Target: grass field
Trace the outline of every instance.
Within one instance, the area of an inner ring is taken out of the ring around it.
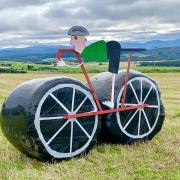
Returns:
[[[180,73],[150,73],[146,74],[156,80],[161,90],[163,102],[166,110],[166,118],[162,129],[159,134],[154,137],[152,141],[144,143],[138,143],[130,146],[128,145],[119,145],[121,144],[113,145],[105,144],[96,146],[91,150],[89,154],[83,157],[73,159],[53,164],[40,162],[29,158],[17,151],[6,139],[0,129],[0,179],[11,179],[15,180],[24,179],[81,179],[157,179],[180,179]],[[0,108],[5,98],[9,95],[11,90],[21,83],[27,80],[42,77],[57,76],[57,74],[32,74],[29,73],[25,74],[0,74]],[[77,78],[84,81],[79,73],[73,74],[68,73],[67,76]]]

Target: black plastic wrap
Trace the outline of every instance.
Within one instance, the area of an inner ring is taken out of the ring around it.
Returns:
[[[100,122],[96,116],[87,117],[67,120],[63,119],[63,115],[73,113],[76,109],[77,113],[97,110],[96,106],[88,88],[78,81],[76,80],[65,77],[58,77],[56,78],[49,78],[37,79],[25,82],[16,88],[10,95],[4,103],[2,109],[0,121],[3,133],[10,142],[19,150],[27,155],[41,160],[64,159],[76,156],[89,151],[96,141],[96,138],[100,130]]]
[[[162,126],[164,120],[165,114],[163,105],[161,100],[160,93],[159,89],[155,81],[141,73],[136,71],[130,71],[129,76],[129,83],[127,87],[127,92],[125,101],[126,107],[131,105],[138,104],[137,99],[142,101],[145,100],[145,104],[155,105],[150,108],[145,108],[136,112],[136,110],[131,110],[114,113],[107,114],[102,116],[102,126],[100,136],[100,141],[115,142],[126,143],[130,144],[137,141],[144,140],[152,139],[154,135],[158,133]],[[100,73],[92,77],[91,80],[96,91],[97,95],[102,103],[103,101],[110,100],[111,92],[112,74],[107,72],[103,72],[105,73]],[[121,107],[121,103],[119,106],[117,100],[120,104],[122,97],[118,94],[124,92],[122,91],[125,77],[125,71],[121,71],[116,75],[115,84],[115,95],[114,93],[115,106],[116,108]],[[139,97],[135,98],[135,93]],[[102,105],[104,107],[102,108],[106,109],[108,108]],[[141,87],[142,89],[142,96],[141,93]],[[140,86],[142,81],[142,87]],[[140,118],[140,123],[138,122]]]

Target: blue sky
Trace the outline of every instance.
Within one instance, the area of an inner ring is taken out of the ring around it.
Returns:
[[[0,48],[7,47],[22,47],[42,43],[59,44],[68,42],[67,30],[74,25],[81,25],[85,27],[89,30],[90,34],[88,38],[89,41],[93,41],[101,39],[107,40],[130,41],[134,40],[145,41],[153,39],[176,39],[180,38],[180,1],[178,0],[120,0],[52,0],[0,0],[0,39],[1,37]]]

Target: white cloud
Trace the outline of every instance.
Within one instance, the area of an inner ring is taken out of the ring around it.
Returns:
[[[0,36],[1,40],[0,47],[5,46],[9,43],[10,46],[14,44],[18,45],[38,43],[64,43],[67,39],[67,29],[74,25],[82,25],[89,29],[91,35],[88,40],[92,40],[104,38],[106,40],[112,39],[119,40],[149,39],[158,38],[180,38],[180,24],[179,20],[180,14],[180,0],[174,0],[169,1],[163,0],[153,0],[149,1],[145,0],[103,0],[99,1],[89,0],[50,0],[52,1],[44,0],[0,0]]]

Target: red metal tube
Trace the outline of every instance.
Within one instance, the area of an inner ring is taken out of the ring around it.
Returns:
[[[106,110],[99,111],[93,112],[87,112],[83,113],[75,114],[64,115],[64,119],[68,119],[82,117],[97,115],[106,114],[110,113],[123,111],[136,109],[141,108],[149,107],[148,106],[148,104],[143,104],[141,105],[134,106],[124,107],[118,108]]]
[[[103,110],[98,98],[96,93],[92,84],[85,68],[82,60],[79,53],[76,53],[77,58],[80,64],[81,64],[81,68],[83,72],[89,87],[93,95],[95,101],[97,105],[99,110],[102,111]]]
[[[73,49],[61,49],[57,51],[56,56],[57,60],[60,61],[61,59],[60,58],[62,53],[68,53],[72,52],[76,53],[77,52]]]
[[[127,84],[129,76],[130,64],[131,66],[132,58],[132,51],[129,52],[128,65],[127,70],[125,78],[124,88],[123,92],[122,101],[122,107],[124,107],[125,100],[126,96],[127,88]]]
[[[99,107],[97,108],[101,111],[103,110],[100,103],[96,93],[92,84],[85,68],[82,60],[79,53],[77,52],[73,49],[62,49],[61,51],[61,49],[57,51],[56,56],[56,57],[58,61],[62,60],[60,58],[62,53],[65,53],[74,52],[78,61],[81,66],[81,68],[83,72],[89,87],[91,91],[97,106]]]

